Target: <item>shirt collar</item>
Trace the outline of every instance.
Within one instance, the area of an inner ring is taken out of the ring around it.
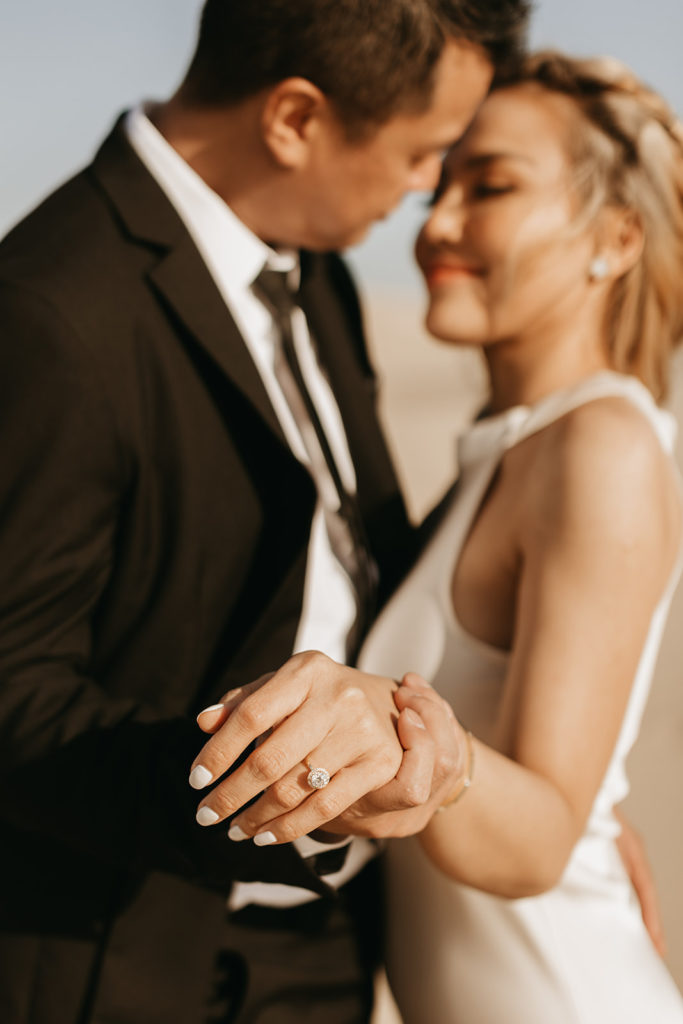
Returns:
[[[295,249],[275,249],[258,238],[236,215],[230,207],[182,158],[152,123],[141,105],[128,112],[125,124],[127,136],[135,151],[173,204],[200,250],[231,282],[234,287],[249,288],[264,266],[290,274],[290,285],[296,290],[300,277],[299,255]]]

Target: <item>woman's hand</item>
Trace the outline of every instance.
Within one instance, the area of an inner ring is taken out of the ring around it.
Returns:
[[[259,845],[289,841],[315,830],[336,817],[369,791],[382,787],[397,775],[404,754],[396,730],[397,714],[392,695],[397,686],[394,680],[350,670],[315,651],[292,656],[271,678],[225,696],[225,708],[208,711],[209,727],[219,727],[194,761],[190,781],[197,789],[218,782],[200,805],[197,816],[200,824],[213,824],[231,817],[257,797],[231,830],[231,838],[240,839],[255,833]],[[307,782],[310,767],[325,769],[332,778],[328,785],[316,791]],[[224,775],[259,737],[263,740],[228,777]]]
[[[349,669],[314,651],[292,657],[279,672],[226,695],[221,704],[205,711],[197,718],[202,728],[213,735],[194,761],[190,783],[200,790],[220,779],[198,809],[199,824],[213,824],[232,817],[231,839],[254,838],[258,845],[287,842],[322,828],[335,833],[371,835],[406,834],[422,829],[451,786],[458,756],[452,713],[424,681],[402,701],[396,681]],[[307,782],[310,767],[323,768],[332,776],[328,785],[316,791]],[[257,740],[261,742],[229,776],[222,778],[239,757]],[[426,710],[427,728],[416,707],[421,703]],[[236,813],[256,797],[255,801],[235,818]]]

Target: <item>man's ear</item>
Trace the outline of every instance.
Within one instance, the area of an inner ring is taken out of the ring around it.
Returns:
[[[598,232],[596,256],[603,260],[609,268],[608,276],[612,281],[622,277],[637,264],[642,255],[644,243],[644,233],[641,220],[636,211],[624,207],[608,206],[600,213],[600,224]]]
[[[269,93],[262,111],[261,126],[263,140],[278,164],[283,168],[295,169],[304,165],[308,158],[310,149],[322,123],[330,118],[330,105],[323,92],[306,78],[292,77],[277,84]]]

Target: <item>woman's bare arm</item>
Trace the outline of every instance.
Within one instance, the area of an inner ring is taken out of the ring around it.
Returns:
[[[670,464],[642,416],[618,398],[585,405],[546,430],[535,453],[532,478],[524,482],[524,511],[519,530],[521,564],[513,645],[494,749],[475,740],[476,780],[464,800],[434,817],[421,836],[432,861],[448,874],[468,884],[508,897],[531,895],[549,889],[561,875],[574,844],[581,835],[617,739],[651,617],[673,567],[679,544],[681,515],[677,487]],[[412,705],[424,715],[427,698],[417,696]]]

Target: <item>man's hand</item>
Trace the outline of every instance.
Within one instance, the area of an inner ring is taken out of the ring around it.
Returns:
[[[459,754],[452,713],[421,679],[417,688],[403,687],[405,702],[395,681],[349,669],[314,651],[294,656],[274,675],[226,696],[222,704],[203,713],[198,720],[203,730],[214,733],[194,762],[190,782],[199,789],[221,778],[253,741],[262,740],[237,769],[219,783],[201,803],[197,816],[201,824],[213,824],[232,816],[255,797],[260,797],[232,821],[231,838],[255,838],[258,845],[287,842],[324,827],[334,833],[371,835],[406,834],[422,829],[451,784]],[[309,766],[326,769],[333,778],[326,787],[315,792],[307,783]],[[421,718],[424,709],[428,720],[426,729]]]
[[[395,779],[380,789],[369,793],[347,809],[340,817],[325,827],[337,834],[350,834],[378,838],[398,837],[416,834],[424,828],[434,813],[460,784],[466,765],[466,744],[464,731],[457,721],[449,704],[439,696],[428,683],[415,673],[404,675],[400,688],[394,692],[395,703],[400,713],[397,726],[399,738],[405,751],[401,767]]]
[[[620,811],[615,809],[615,815],[621,827],[621,833],[617,840],[617,847],[640,904],[643,921],[653,943],[660,955],[664,957],[667,951],[659,902],[653,874],[642,838]]]

